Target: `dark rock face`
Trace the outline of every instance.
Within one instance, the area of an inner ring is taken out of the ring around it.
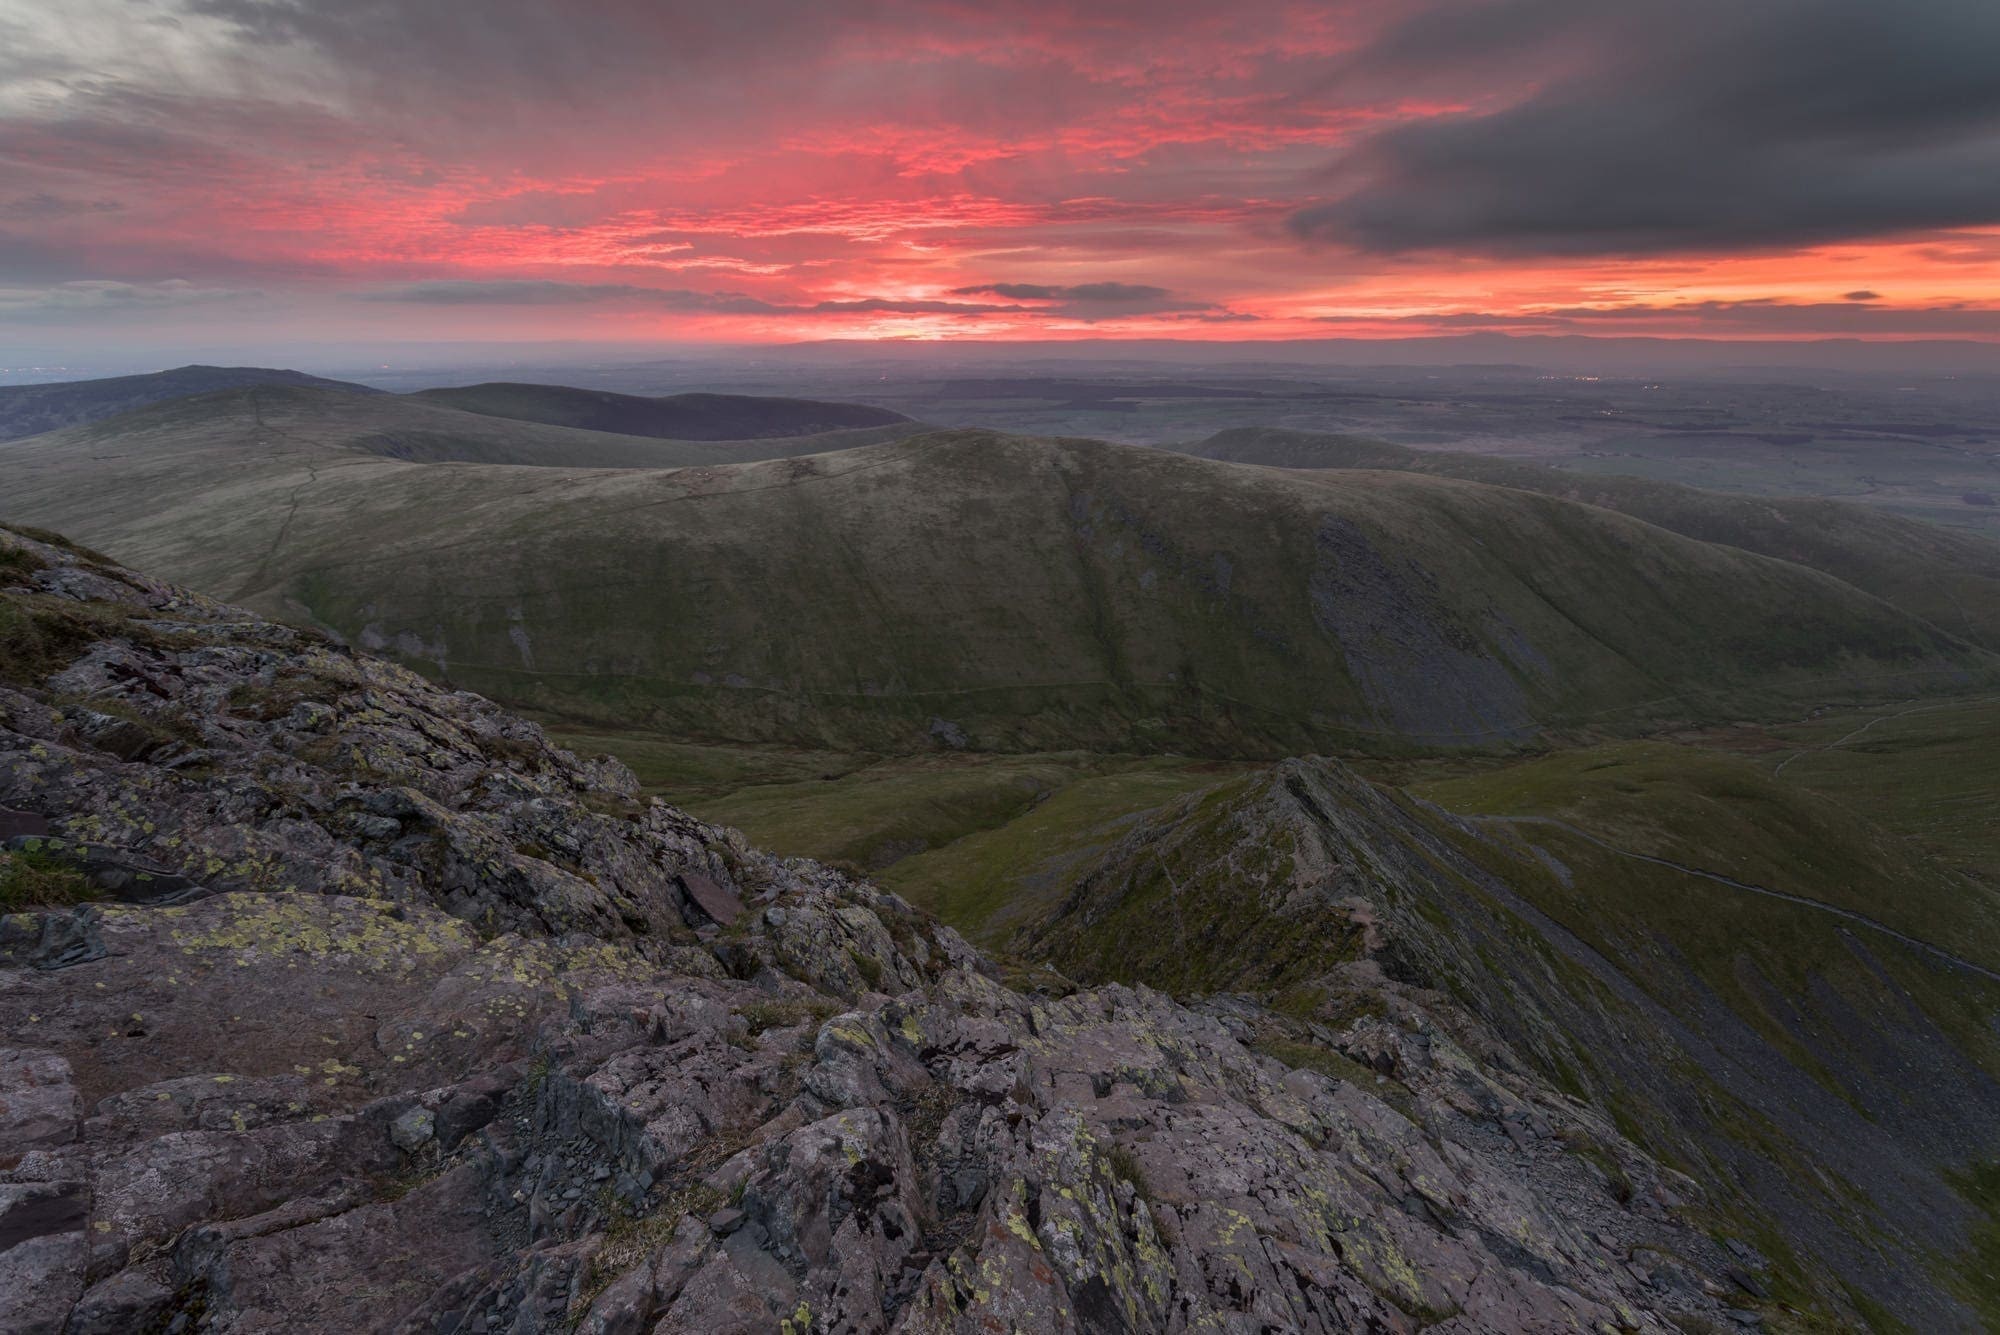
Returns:
[[[20,812],[0,808],[0,843],[19,838],[46,836],[50,833],[50,827],[44,818],[29,812]]]
[[[0,534],[0,609],[45,629],[89,622],[52,660],[0,662],[0,805],[42,817],[100,901],[6,913],[0,931],[0,1326],[13,1331],[861,1332],[866,1331],[1571,1331],[1727,1328],[1726,1273],[1755,1269],[1679,1216],[1698,1185],[1659,1169],[1587,1106],[1537,1083],[1468,1017],[1410,999],[1375,1021],[1361,1060],[1311,1062],[1271,1038],[1291,1022],[1241,999],[1187,1006],[1143,987],[1032,996],[1011,990],[955,935],[874,888],[808,862],[778,860],[655,802],[615,762],[578,760],[484,701],[57,548]],[[168,904],[86,860],[189,882]],[[130,722],[145,746],[106,742],[92,715]],[[1586,1138],[1614,1174],[1564,1148]]]
[[[1546,680],[1549,668],[1522,635],[1496,614],[1488,613],[1491,641],[1514,655],[1511,666],[1491,654],[1469,635],[1452,635],[1453,619],[1442,613],[1436,576],[1414,563],[1391,564],[1352,521],[1330,514],[1322,517],[1315,534],[1315,563],[1307,589],[1316,625],[1341,645],[1351,672],[1377,714],[1411,737],[1526,739],[1539,731],[1534,711],[1519,678]]]

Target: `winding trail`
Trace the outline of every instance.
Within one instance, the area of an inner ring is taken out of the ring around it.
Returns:
[[[2000,701],[2000,697],[1983,697],[1977,700],[1940,702],[1909,708],[1896,713],[1877,716],[1862,726],[1835,740],[1820,746],[1801,749],[1779,763],[1772,771],[1773,776],[1781,775],[1788,766],[1803,757],[1839,749],[1870,731],[1879,724],[1890,722],[1914,715],[1967,706],[1988,704]]]
[[[311,462],[305,462],[308,479],[295,485],[288,496],[286,512],[271,543],[254,571],[234,596],[243,599],[263,588],[268,581],[271,564],[283,548],[301,505],[303,494],[319,480],[318,468]],[[267,436],[282,436],[289,440],[297,439],[291,433],[270,426],[265,420],[260,403],[253,388],[250,400],[260,446],[267,445]]]
[[[1556,828],[1601,849],[1627,859],[1648,863],[1745,892],[1772,898],[1850,921],[1936,958],[1949,965],[2000,984],[2000,972],[1977,964],[1930,942],[1909,935],[1864,914],[1804,896],[1769,888],[1658,856],[1623,849],[1565,820],[1542,816],[1481,815],[1470,818],[1478,821],[1517,824],[1536,824]]]

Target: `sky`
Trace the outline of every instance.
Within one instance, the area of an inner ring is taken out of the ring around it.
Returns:
[[[941,0],[0,0],[0,340],[16,349],[244,339],[446,339],[739,344],[835,339],[1325,339],[1477,333],[2000,340],[2000,3],[1985,0],[1414,0],[1407,3]]]

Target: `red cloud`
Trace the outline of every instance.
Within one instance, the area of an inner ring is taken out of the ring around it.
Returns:
[[[1923,312],[2000,304],[1993,233],[1980,228],[1791,250],[1660,249],[1640,260],[1371,245],[1365,254],[1295,220],[1356,183],[1337,169],[1390,132],[1475,122],[1591,65],[1557,33],[1507,43],[1505,61],[1473,60],[1462,0],[1411,6],[1115,0],[1084,6],[1034,0],[1002,10],[961,0],[826,5],[805,0],[598,0],[560,8],[541,0],[391,0],[345,7],[290,0],[184,0],[170,39],[116,22],[120,0],[72,0],[107,22],[20,26],[11,57],[26,93],[0,92],[0,288],[31,294],[81,282],[258,292],[299,319],[373,320],[403,337],[476,330],[533,336],[785,338],[831,334],[1317,337],[1333,326],[1422,333],[1480,319],[1515,326],[1747,331],[1774,337],[1948,326],[1983,337],[1980,319]],[[356,296],[429,291],[586,294],[580,299],[363,303]],[[1752,298],[1777,298],[1784,316],[1742,314]],[[1609,19],[1591,30],[1600,46],[1620,31]]]

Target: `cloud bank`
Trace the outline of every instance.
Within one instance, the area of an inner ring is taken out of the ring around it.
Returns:
[[[1455,330],[1477,317],[1507,328],[1646,328],[1761,337],[1908,337],[1950,329],[1985,338],[2000,289],[2000,7],[1987,0],[1418,0],[1411,4],[1026,0],[1003,11],[950,0],[741,0],[726,7],[689,0],[65,0],[0,0],[0,318],[102,330],[117,309],[157,330],[231,311],[285,330],[332,328],[347,336],[770,340],[826,337],[1284,337]]]

